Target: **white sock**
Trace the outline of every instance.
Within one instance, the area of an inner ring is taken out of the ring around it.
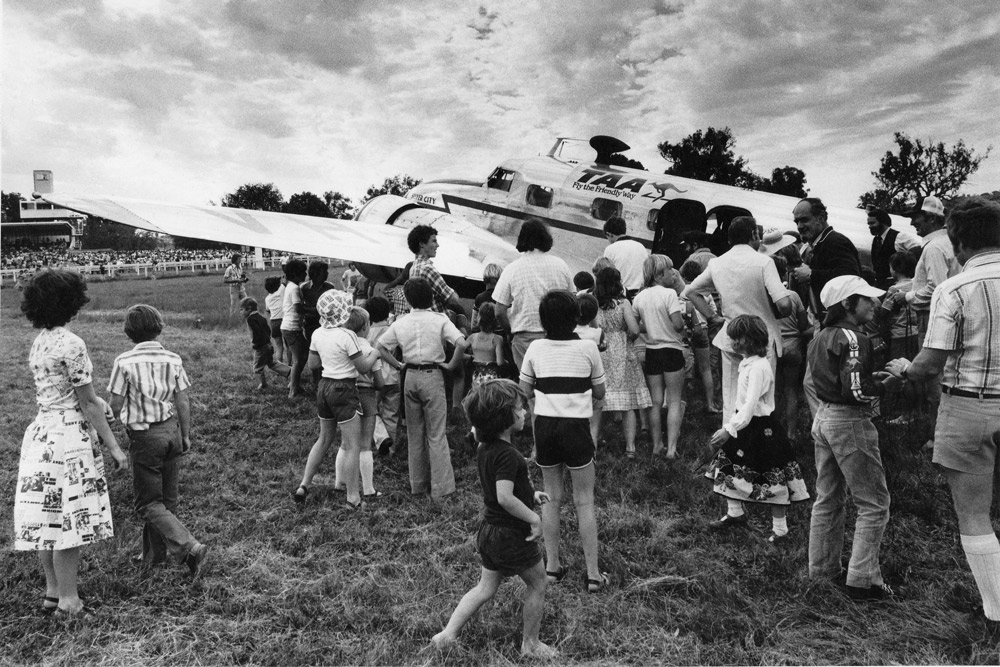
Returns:
[[[344,477],[344,466],[346,458],[346,452],[344,448],[338,447],[335,463],[335,488],[346,488],[346,481]]]
[[[782,536],[788,534],[787,517],[782,517],[780,518],[772,516],[772,530],[775,535]]]
[[[994,532],[986,535],[971,536],[961,535],[961,542],[971,570],[982,598],[984,614],[989,620],[1000,621],[1000,542]]]
[[[362,494],[369,495],[375,493],[373,482],[373,452],[370,450],[360,452],[360,472],[362,483]]]
[[[727,513],[730,516],[735,517],[739,517],[744,515],[744,511],[742,502],[737,500],[727,499],[728,508]]]

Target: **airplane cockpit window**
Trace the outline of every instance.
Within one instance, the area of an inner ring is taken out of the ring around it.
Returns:
[[[509,192],[514,176],[514,172],[509,170],[497,167],[487,180],[487,187],[491,189],[496,189]]]
[[[552,204],[553,192],[553,188],[532,184],[527,187],[526,194],[526,204],[544,208],[550,208]]]
[[[651,231],[655,231],[659,212],[660,208],[654,208],[649,211],[647,215],[646,225],[647,229]]]
[[[621,216],[623,208],[622,203],[614,200],[603,198],[595,198],[592,203],[591,208],[591,215],[596,219],[603,220],[607,220],[612,217],[617,216]]]

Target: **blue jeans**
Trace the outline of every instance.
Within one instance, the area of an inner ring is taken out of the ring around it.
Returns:
[[[817,472],[816,497],[811,516],[809,547],[809,576],[813,578],[835,578],[841,573],[841,557],[844,539],[846,494],[849,489],[857,507],[857,517],[846,583],[851,586],[866,587],[883,584],[879,563],[880,543],[889,518],[890,500],[879,450],[877,432],[871,421],[871,409],[867,407],[820,402],[812,427]]]
[[[167,420],[151,425],[148,430],[129,430],[130,450],[132,461],[136,512],[145,522],[143,533],[143,561],[147,566],[165,562],[168,554],[178,561],[182,560],[197,543],[190,533],[174,514],[178,500],[178,479],[182,443],[179,427],[175,416]]]

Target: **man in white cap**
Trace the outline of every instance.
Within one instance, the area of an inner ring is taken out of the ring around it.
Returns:
[[[893,596],[893,591],[883,581],[879,563],[880,543],[889,518],[889,496],[879,449],[878,433],[871,420],[874,399],[900,386],[899,379],[887,374],[874,374],[873,345],[861,328],[874,317],[877,306],[874,299],[885,293],[856,276],[844,275],[829,279],[819,296],[827,312],[824,328],[817,333],[808,353],[818,404],[812,428],[817,473],[816,496],[811,515],[809,545],[809,577],[839,580],[842,573],[841,557],[844,539],[846,490],[850,490],[858,510],[845,584],[848,596],[855,601],[878,600]]]
[[[898,377],[919,381],[941,377],[943,394],[935,433],[933,462],[942,467],[950,487],[959,525],[961,543],[983,601],[982,614],[989,626],[1000,631],[1000,546],[989,515],[993,498],[993,481],[1000,436],[1000,204],[971,196],[956,203],[948,222],[948,233],[958,260],[965,266],[962,272],[939,285],[933,296],[924,347],[911,363],[904,359],[893,360],[886,369]]]
[[[940,199],[932,196],[918,198],[913,208],[902,214],[911,218],[911,224],[925,241],[913,278],[911,290],[905,293],[898,293],[891,303],[893,307],[903,305],[902,300],[917,314],[917,327],[918,349],[923,346],[929,318],[931,299],[936,287],[961,270],[945,228],[945,209]],[[937,413],[941,397],[940,387],[941,377],[937,376],[928,379],[923,386],[926,396],[927,408],[933,421]],[[933,439],[926,443],[927,448],[933,447]]]

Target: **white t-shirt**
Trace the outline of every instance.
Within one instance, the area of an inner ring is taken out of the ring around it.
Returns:
[[[354,332],[341,328],[328,329],[321,327],[313,333],[310,344],[310,352],[315,352],[319,354],[323,366],[322,377],[332,379],[358,378],[359,374],[351,358],[363,353],[359,340]]]
[[[301,289],[299,285],[288,281],[285,290],[283,300],[283,311],[282,322],[280,328],[283,331],[296,331],[301,329],[301,315],[297,310],[295,306],[302,303]]]
[[[611,260],[620,273],[623,285],[626,290],[640,290],[643,285],[643,263],[649,255],[649,250],[638,241],[626,237],[610,244],[605,248],[603,256]]]
[[[682,332],[675,329],[669,315],[676,313],[683,314],[683,308],[675,290],[659,285],[654,285],[639,292],[633,300],[633,309],[641,323],[645,323],[645,333],[646,347],[650,349],[668,348],[683,349]]]
[[[265,307],[268,312],[270,319],[283,319],[284,305],[283,301],[285,290],[285,285],[280,285],[278,289],[274,292],[269,294],[265,297]]]

